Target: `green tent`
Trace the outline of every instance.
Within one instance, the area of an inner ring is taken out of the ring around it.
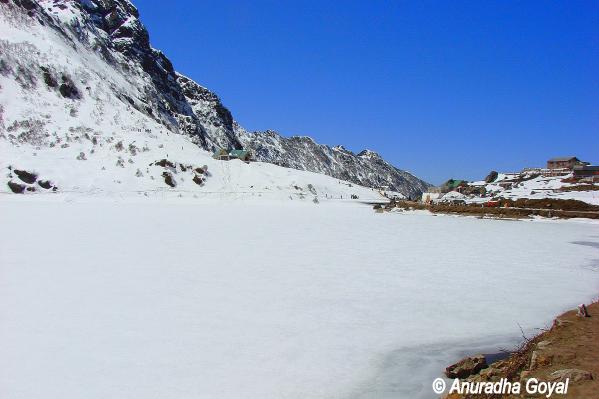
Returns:
[[[454,189],[462,185],[465,185],[467,182],[464,180],[458,180],[450,179],[446,184],[449,188]]]
[[[216,150],[213,155],[213,158],[216,159],[220,159],[223,157],[229,158],[228,157],[229,155],[227,150],[221,148],[221,149]]]

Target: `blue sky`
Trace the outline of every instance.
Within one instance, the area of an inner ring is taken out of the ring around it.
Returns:
[[[217,93],[239,122],[249,130],[275,129],[284,135],[309,135],[319,142],[332,145],[341,144],[355,152],[368,148],[376,151],[393,164],[435,184],[450,178],[482,179],[491,169],[510,172],[526,166],[542,166],[550,156],[572,155],[599,164],[599,1],[294,1],[174,1],[134,0],[150,33],[152,45],[164,51],[177,70]]]

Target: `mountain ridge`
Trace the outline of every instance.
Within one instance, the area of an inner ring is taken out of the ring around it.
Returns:
[[[319,173],[373,188],[384,188],[410,196],[417,195],[428,187],[427,183],[375,156],[355,154],[340,147],[329,147],[304,136],[285,137],[273,131],[249,133],[235,122],[233,115],[216,94],[176,70],[163,52],[151,46],[149,33],[141,21],[138,9],[129,0],[87,0],[81,1],[35,0],[0,0],[6,24],[30,28],[37,41],[0,40],[4,56],[0,57],[0,74],[18,84],[18,91],[25,92],[23,103],[35,98],[36,90],[48,89],[57,93],[57,99],[38,108],[24,104],[17,116],[9,104],[0,110],[0,129],[6,130],[1,135],[12,140],[42,144],[47,141],[47,136],[64,129],[92,129],[101,125],[125,129],[123,113],[136,111],[171,132],[189,136],[198,147],[210,151],[220,148],[248,148],[254,153],[256,160],[296,169]],[[54,34],[71,50],[69,57],[81,60],[60,60],[56,55]],[[67,115],[55,118],[64,124],[44,116],[64,113],[60,108],[70,110]],[[86,100],[94,103],[91,112],[82,105]],[[80,66],[73,68],[74,61],[80,61]],[[29,53],[24,57],[17,57],[21,53]]]
[[[318,143],[309,136],[295,136],[285,137],[273,130],[249,133],[236,124],[234,127],[242,144],[251,151],[257,160],[272,163],[280,166],[326,174],[333,177],[369,187],[400,192],[407,197],[415,198],[431,186],[409,173],[397,168],[383,159],[378,153],[366,149],[356,154],[341,145],[333,146]]]

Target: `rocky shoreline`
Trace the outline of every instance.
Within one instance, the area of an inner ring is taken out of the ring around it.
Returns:
[[[599,206],[588,204],[581,201],[555,199],[533,200],[524,199],[514,200],[503,199],[494,203],[492,207],[481,204],[458,204],[444,203],[426,204],[419,202],[401,200],[397,201],[391,201],[385,205],[374,205],[375,210],[382,212],[396,209],[403,210],[427,210],[435,214],[454,214],[471,216],[488,217],[504,219],[520,219],[538,216],[552,218],[578,218],[599,219]]]
[[[599,398],[599,301],[586,307],[587,315],[581,315],[579,310],[571,310],[557,317],[550,328],[532,338],[523,337],[524,342],[506,358],[488,365],[484,355],[479,355],[465,358],[446,368],[446,376],[450,378],[458,378],[462,381],[473,382],[498,382],[503,380],[508,382],[525,384],[530,379],[557,383],[564,382],[569,379],[567,393],[553,396],[561,398]],[[491,394],[479,393],[473,394],[457,393],[445,394],[444,399],[463,399],[476,398],[481,399],[546,397],[546,394],[532,395],[525,392],[518,394]]]

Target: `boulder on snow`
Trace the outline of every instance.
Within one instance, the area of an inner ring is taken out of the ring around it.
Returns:
[[[173,188],[176,187],[176,183],[171,173],[166,171],[162,173],[162,175],[166,184]]]
[[[194,175],[193,179],[192,179],[194,183],[201,186],[204,182],[204,179],[201,177],[197,175]]]
[[[67,76],[63,74],[62,78],[62,82],[59,88],[59,92],[64,98],[75,99],[80,99],[81,95],[79,91],[73,81]]]
[[[485,181],[486,183],[490,183],[494,182],[497,178],[498,176],[498,172],[493,170],[486,176]]]
[[[43,77],[46,84],[49,88],[53,88],[57,87],[58,83],[54,76],[52,74],[49,68],[42,66],[41,67],[41,68],[43,72]]]
[[[37,179],[38,176],[34,173],[23,170],[19,170],[15,169],[14,171],[15,173],[19,178],[21,180],[26,183],[30,184],[34,183]]]
[[[7,184],[13,193],[19,194],[23,193],[26,187],[25,185],[22,185],[18,183],[15,183],[11,181],[10,180]]]
[[[45,189],[50,189],[52,187],[50,181],[46,180],[40,180],[39,182],[38,180],[38,185],[41,187]]]
[[[483,369],[487,367],[486,359],[484,355],[480,354],[472,357],[467,357],[452,365],[446,368],[445,375],[449,378],[465,378],[479,372]]]
[[[166,159],[162,159],[160,160],[155,162],[154,164],[162,167],[167,168],[165,167],[175,168],[175,164]]]

